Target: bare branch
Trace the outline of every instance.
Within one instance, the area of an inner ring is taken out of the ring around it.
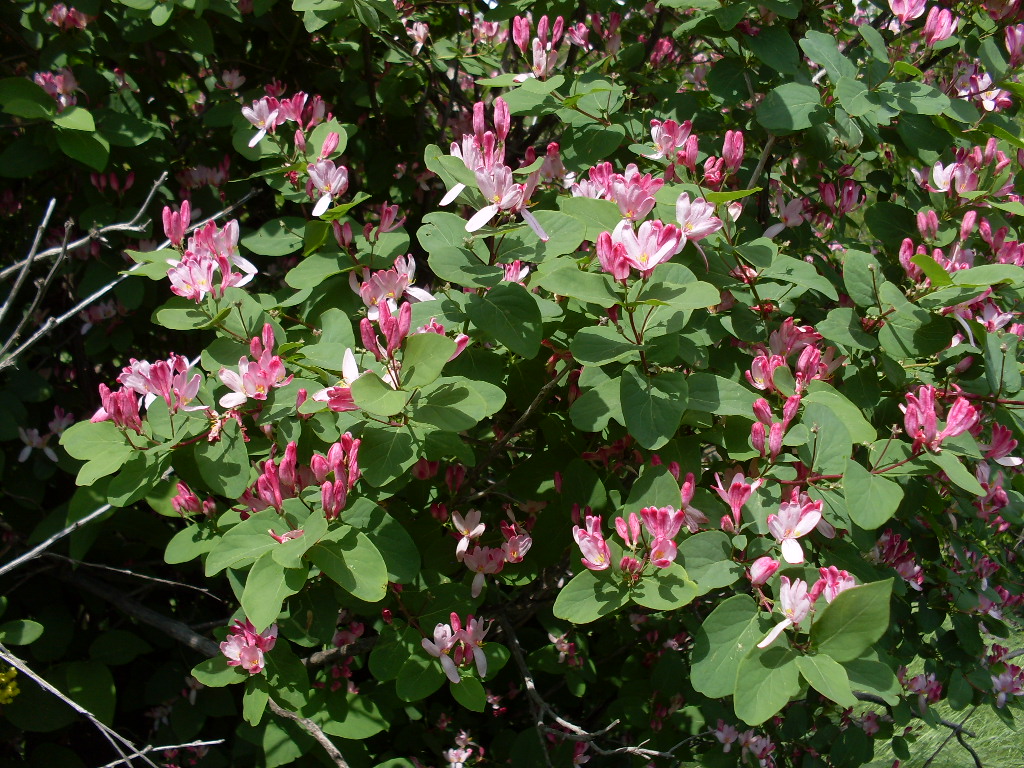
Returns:
[[[67,579],[75,585],[111,603],[120,610],[144,623],[159,629],[163,633],[205,655],[211,657],[220,653],[217,643],[196,633],[184,623],[165,616],[145,606],[107,584],[93,579],[77,571],[74,576]]]
[[[102,766],[99,768],[113,768],[129,761],[132,757],[145,755],[149,753],[190,748],[194,748],[218,745],[224,743],[224,739],[216,739],[218,740],[199,741],[195,741],[187,743],[161,746],[155,746],[149,745],[124,758],[113,761]]]
[[[148,225],[148,220],[144,220],[145,213],[160,186],[165,182],[169,174],[165,171],[153,184],[142,205],[132,219],[128,222],[109,225],[92,230],[85,236],[67,245],[65,250],[74,250],[87,244],[92,240],[101,238],[106,234],[112,232],[143,232]],[[26,261],[29,264],[60,254],[65,248],[61,246],[45,250],[35,254],[31,253],[26,259],[0,271],[0,281],[6,279],[10,274],[25,268]]]
[[[54,278],[67,255],[67,244],[70,236],[71,222],[70,220],[65,223],[64,235],[61,252],[53,262],[47,275],[43,281],[37,284],[37,291],[28,309],[24,311],[18,324],[0,350],[0,356],[6,353],[9,348],[14,344],[33,317],[36,310],[42,298],[47,292]]]
[[[305,730],[318,742],[338,768],[349,768],[348,764],[335,745],[316,723],[309,719],[284,709],[271,698],[268,702],[268,706],[273,713],[281,717],[292,720]]]
[[[60,531],[54,534],[32,549],[4,565],[0,567],[0,576],[35,558],[53,544],[79,528],[87,524],[113,508],[111,504],[104,504],[86,516],[72,523]]]
[[[60,316],[49,318],[32,336],[0,362],[0,371],[14,365],[17,358],[25,351],[62,324],[74,317],[81,311],[106,294],[141,267],[141,263],[137,263],[106,285],[96,291]],[[257,194],[256,189],[250,191],[236,202],[221,211],[189,228],[190,232],[206,224],[232,212]],[[167,247],[170,241],[166,240],[158,246],[158,250]],[[119,225],[112,225],[99,231],[108,231]],[[68,248],[73,248],[76,244],[71,244]],[[1,280],[4,272],[0,272]]]
[[[2,323],[13,304],[25,280],[39,246],[43,234],[49,222],[56,204],[56,199],[52,198],[38,227],[27,258],[21,262],[20,270],[15,284],[0,311],[0,323]]]
[[[859,691],[854,691],[853,694],[858,700],[877,704],[888,708],[889,706],[886,701],[877,695]],[[958,724],[945,719],[939,718],[940,724],[954,731],[954,733],[962,733],[972,738],[976,737],[976,733],[964,728],[962,723]],[[915,712],[915,717],[921,718],[920,714]]]
[[[94,580],[79,573],[74,575],[74,584],[110,602],[125,613],[160,630],[169,636],[209,657],[214,657],[220,653],[218,644],[196,633],[183,623],[162,615],[142,605],[126,595],[100,582]],[[267,704],[274,714],[292,720],[309,733],[327,753],[338,768],[349,768],[348,764],[335,745],[315,722],[282,708],[271,698]]]
[[[86,718],[96,727],[112,746],[122,759],[118,762],[131,764],[132,757],[139,757],[153,768],[158,768],[153,761],[143,754],[128,740],[104,724],[92,713],[67,696],[43,678],[32,671],[24,661],[15,656],[4,646],[0,643],[0,659],[15,669]],[[121,744],[133,752],[130,756],[122,749]]]
[[[82,561],[54,553],[44,553],[44,556],[60,560],[76,566],[94,568],[108,571],[147,581],[196,591],[222,603],[227,603],[227,601],[208,590],[185,582],[161,578],[140,573],[127,569],[118,568],[97,563]]]

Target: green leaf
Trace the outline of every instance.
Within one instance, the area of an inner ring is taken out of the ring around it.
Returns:
[[[486,264],[472,251],[465,248],[443,247],[429,251],[428,265],[437,277],[459,286],[478,288],[491,288],[501,283],[505,273],[501,267]]]
[[[212,527],[197,525],[192,525],[181,530],[168,542],[165,552],[165,562],[172,565],[187,562],[210,551],[220,538]]]
[[[308,552],[312,562],[331,579],[356,597],[367,602],[377,602],[383,599],[387,593],[388,574],[386,565],[378,550],[366,535],[347,526],[332,531]]]
[[[365,371],[351,385],[351,393],[356,405],[368,412],[382,416],[389,416],[402,412],[409,397],[409,393],[396,390],[389,386],[374,371]]]
[[[377,705],[372,698],[364,693],[357,694],[325,691],[321,691],[322,701],[316,706],[317,698],[313,699],[316,714],[312,716],[327,734],[345,739],[358,740],[366,739],[388,728],[388,722],[382,715]]]
[[[632,366],[622,372],[620,394],[625,425],[631,434],[643,448],[655,450],[663,446],[674,436],[687,405],[687,382],[685,374],[668,372],[652,377],[643,376]]]
[[[248,574],[240,602],[247,618],[253,623],[257,632],[262,632],[276,620],[281,611],[281,606],[284,599],[302,589],[306,582],[306,568],[284,568],[273,558],[274,550],[265,552],[256,560]],[[274,542],[279,547],[284,545]]]
[[[195,445],[195,456],[201,477],[214,492],[230,499],[238,499],[249,485],[250,465],[244,438],[236,421],[228,420],[222,428],[220,441],[212,442],[202,440]]]
[[[30,79],[25,77],[0,78],[0,110],[7,114],[28,119],[48,118],[55,113],[57,105],[53,98],[41,87]]]
[[[810,60],[824,67],[833,83],[844,77],[853,78],[857,76],[858,70],[856,66],[840,52],[837,41],[834,36],[815,31],[809,31],[805,37],[798,44]]]
[[[785,75],[797,75],[800,71],[800,56],[797,46],[787,28],[782,25],[772,25],[766,27],[762,27],[756,36],[742,35],[743,43],[752,51],[757,58],[772,70]]]
[[[487,703],[487,694],[481,682],[473,677],[464,677],[461,682],[457,684],[449,682],[449,690],[457,702],[467,709],[476,712],[483,712]]]
[[[808,386],[808,390],[802,401],[807,405],[815,404],[820,405],[828,409],[843,423],[853,442],[861,444],[873,443],[877,436],[875,428],[865,419],[861,410],[849,400],[830,385],[820,381],[812,381]]]
[[[736,716],[751,726],[759,725],[780,711],[800,690],[800,669],[797,663],[798,655],[789,648],[773,646],[763,650],[756,648],[741,660],[737,671],[734,704]]]
[[[87,133],[75,130],[57,130],[57,144],[66,156],[81,162],[97,171],[105,170],[109,156],[109,142],[98,133]]]
[[[950,105],[950,98],[933,86],[924,83],[911,81],[897,82],[888,81],[880,84],[877,89],[877,93],[898,110],[909,114],[932,115],[942,114]]]
[[[838,663],[828,656],[823,655],[801,656],[796,659],[801,674],[813,688],[826,697],[843,707],[854,707],[857,703],[857,699],[853,696],[846,670]]]
[[[84,108],[76,106],[70,106],[52,118],[53,124],[63,129],[93,133],[96,129],[95,123],[92,116],[89,111]]]
[[[818,652],[825,654],[840,662],[852,661],[860,656],[882,637],[889,625],[889,604],[892,587],[892,578],[847,589],[839,594],[820,614],[811,629],[811,642]]]
[[[852,117],[859,117],[867,114],[875,108],[875,104],[872,100],[867,86],[862,82],[851,77],[839,77],[835,82],[835,95],[846,112]]]
[[[40,637],[44,631],[44,626],[36,621],[22,619],[6,622],[0,626],[0,643],[11,645],[26,645],[30,644]]]
[[[212,321],[210,316],[195,302],[182,297],[174,296],[153,312],[152,321],[157,324],[171,330],[195,330],[209,327]]]
[[[679,484],[664,465],[649,465],[644,467],[640,476],[634,483],[630,490],[627,505],[630,509],[635,508],[637,512],[644,507],[678,507],[681,501]]]
[[[418,455],[414,448],[413,439],[408,429],[375,427],[366,427],[361,435],[360,462],[363,472],[363,478],[372,485],[379,487],[400,476],[418,460]]]
[[[698,595],[703,595],[713,590],[730,586],[743,576],[744,568],[734,560],[733,549],[729,537],[721,531],[705,531],[685,538],[679,544],[678,553],[689,576],[698,586]]]
[[[768,280],[775,280],[811,289],[833,300],[838,300],[838,294],[830,281],[819,273],[814,266],[801,259],[780,255],[775,258],[770,266],[762,271],[761,278]]]
[[[880,285],[886,281],[880,265],[874,256],[865,252],[852,250],[846,252],[843,263],[843,278],[846,291],[852,300],[860,307],[870,307],[878,305],[874,285]]]
[[[814,327],[827,339],[848,349],[872,350],[878,347],[878,340],[864,331],[859,314],[852,307],[838,307],[831,310],[826,318]]]
[[[900,485],[879,475],[875,475],[869,472],[859,463],[851,458],[847,460],[847,464],[843,479],[843,487],[849,516],[852,521],[865,530],[874,530],[889,520],[896,512],[903,498],[903,490]]]
[[[618,378],[610,378],[602,381],[599,385],[588,390],[571,404],[569,413],[572,423],[575,428],[585,432],[601,432],[607,427],[609,419],[615,419],[620,424],[624,422],[619,394],[620,390],[620,382]]]
[[[286,274],[285,283],[295,289],[312,288],[317,287],[330,277],[342,271],[341,257],[335,255],[316,253],[308,255]]]
[[[894,253],[898,252],[903,239],[911,232],[916,230],[916,214],[905,206],[886,201],[879,201],[866,208],[864,214],[864,220],[871,234],[881,240],[888,250]],[[880,285],[883,279],[880,270],[876,269],[877,278]],[[870,304],[863,304],[854,297],[855,302],[865,307]],[[875,297],[872,291],[872,302]]]
[[[628,340],[613,326],[585,327],[577,333],[573,339],[570,348],[574,358],[585,365],[601,366],[613,362],[630,362],[639,360],[639,352],[644,348]]]
[[[572,259],[552,259],[541,264],[536,273],[532,275],[530,284],[539,286],[557,295],[575,298],[583,302],[592,303],[605,308],[612,306],[618,302],[614,287],[614,283],[610,275],[593,273],[580,270]]]
[[[558,203],[560,210],[584,224],[586,228],[585,239],[595,243],[602,232],[613,230],[622,217],[617,205],[611,201],[579,197],[560,197]]]
[[[268,220],[254,232],[241,238],[240,244],[253,253],[258,255],[269,256],[284,256],[294,253],[302,247],[305,228],[307,224],[306,220],[298,217],[283,217]]]
[[[261,674],[250,675],[246,683],[242,701],[243,705],[243,717],[250,725],[255,726],[259,724],[269,699],[269,688],[266,676]]]
[[[658,611],[674,610],[689,604],[698,594],[698,585],[690,580],[685,569],[677,563],[673,563],[667,568],[657,568],[651,573],[643,577],[630,591],[630,596],[636,604]]]
[[[123,433],[113,422],[108,420],[94,423],[87,421],[81,421],[72,425],[65,430],[60,439],[61,446],[74,458],[86,460],[94,458],[108,451],[116,451],[122,448],[129,448]]]
[[[209,687],[222,687],[247,680],[250,675],[238,666],[228,666],[226,657],[219,655],[201,662],[191,670],[192,676],[201,683]]]
[[[911,258],[911,262],[919,266],[924,273],[930,280],[933,286],[937,288],[954,284],[948,272],[930,256],[926,254],[916,254]]]
[[[902,693],[902,687],[893,671],[882,662],[868,658],[859,658],[843,663],[851,686],[854,691],[861,691],[879,696],[888,704],[892,706],[898,702]]]
[[[157,448],[144,452],[137,452],[123,464],[120,470],[107,487],[107,502],[118,507],[124,507],[146,496],[160,480],[170,465],[171,457],[170,452]]]
[[[398,677],[406,660],[416,653],[416,649],[420,647],[421,635],[410,627],[398,628],[394,625],[385,625],[382,629],[379,639],[374,645],[369,658],[369,668],[374,677],[381,682],[386,682]]]
[[[753,420],[752,408],[756,395],[738,383],[713,374],[695,373],[687,377],[688,389],[687,407],[693,411],[725,416],[729,415],[740,416]]]
[[[630,595],[625,586],[606,571],[598,572],[585,569],[573,577],[560,591],[552,609],[555,616],[576,624],[586,624],[615,612],[626,604]]]
[[[422,700],[440,688],[447,678],[442,670],[439,661],[426,656],[424,650],[420,649],[407,658],[398,675],[396,683],[396,693],[402,701],[413,702]]]
[[[941,469],[947,476],[951,482],[973,496],[982,497],[986,494],[974,474],[969,471],[958,457],[948,451],[943,451],[937,454],[929,452],[923,454],[923,458],[929,461]]]
[[[767,630],[753,599],[747,595],[735,595],[722,602],[702,623],[696,633],[692,659],[691,683],[696,690],[708,697],[716,699],[732,695],[736,689],[738,671],[741,662],[766,634]]]
[[[779,136],[807,128],[814,124],[815,113],[821,111],[820,94],[814,86],[790,82],[776,87],[769,92],[756,111],[757,121],[765,128]]]
[[[482,296],[472,295],[467,306],[467,313],[475,326],[495,339],[515,354],[525,358],[532,358],[537,354],[542,336],[542,322],[539,308],[536,302],[523,286],[512,283],[497,285]]]
[[[108,725],[112,724],[116,707],[116,689],[113,677],[106,665],[92,661],[74,661],[67,665],[67,692],[70,698],[92,713],[101,722]]]
[[[411,583],[420,572],[420,553],[415,541],[402,524],[379,506],[362,498],[344,512],[345,522],[354,527],[366,531],[384,559],[387,567],[389,581],[395,583]]]
[[[404,344],[401,374],[402,387],[407,390],[416,387],[421,387],[436,381],[444,366],[455,351],[456,345],[452,339],[436,333],[418,333],[408,337]]]

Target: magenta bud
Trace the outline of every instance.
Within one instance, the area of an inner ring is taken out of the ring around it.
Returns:
[[[764,556],[754,561],[748,573],[748,577],[753,585],[758,586],[764,585],[779,568],[781,563],[768,556]]]

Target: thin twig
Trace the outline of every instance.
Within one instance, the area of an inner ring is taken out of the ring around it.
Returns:
[[[928,768],[949,742],[951,740],[958,735],[958,731],[952,730],[945,739],[935,750],[922,766],[922,768]],[[960,724],[961,728],[979,707],[975,706],[971,710],[963,719]]]
[[[194,590],[222,603],[228,604],[226,600],[214,594],[207,589],[184,582],[156,577],[126,569],[118,568],[101,564],[77,560],[66,556],[47,552],[43,556],[61,560],[73,565],[78,566],[100,569],[147,581]]]
[[[219,646],[213,641],[196,633],[184,623],[165,616],[143,605],[132,598],[107,584],[93,579],[77,571],[68,581],[73,581],[75,587],[79,587],[109,602],[122,611],[144,623],[158,629],[166,635],[209,657],[220,654]]]
[[[153,752],[162,752],[172,750],[213,746],[224,743],[225,739],[215,739],[217,740],[199,741],[195,741],[187,743],[161,746],[147,746],[124,758],[116,760],[99,767],[100,768],[113,768],[126,762],[132,757],[144,755]]]
[[[111,504],[105,504],[95,510],[88,515],[70,524],[60,531],[54,534],[32,549],[4,565],[0,567],[0,576],[16,568],[22,564],[36,557],[54,543],[99,517],[113,508]]]
[[[118,762],[131,764],[132,758],[138,756],[153,768],[158,768],[155,763],[144,754],[140,753],[134,744],[101,722],[94,714],[77,703],[36,673],[22,660],[15,656],[4,646],[0,643],[0,660],[13,667],[26,677],[32,680],[42,688],[65,703],[75,711],[86,718],[96,727],[112,746],[122,759]],[[118,742],[133,752],[130,756],[122,749]]]
[[[211,640],[196,633],[183,623],[165,616],[142,605],[129,597],[107,585],[80,574],[75,574],[74,581],[76,585],[110,602],[125,613],[160,630],[168,636],[209,657],[217,656],[220,652],[218,645]],[[327,753],[338,768],[349,768],[348,764],[335,745],[314,721],[283,709],[271,698],[267,704],[274,714],[292,720],[309,733]]]
[[[85,236],[69,244],[67,250],[74,250],[87,244],[94,239],[99,239],[109,232],[143,232],[149,224],[148,220],[142,221],[145,213],[160,186],[166,181],[168,174],[165,170],[152,186],[143,203],[133,218],[128,222],[112,224],[92,230]],[[63,247],[51,248],[30,256],[26,259],[0,271],[0,281],[4,280],[11,274],[23,268],[26,262],[30,264],[59,254]]]
[[[45,336],[111,290],[142,266],[141,262],[135,264],[112,281],[99,289],[57,318],[49,318],[32,336],[0,362],[0,371],[13,365],[18,356]],[[189,228],[189,232],[230,213],[256,195],[258,191],[254,189],[245,194],[237,202]],[[165,248],[169,244],[170,240],[166,240],[158,246],[158,250]]]
[[[22,262],[16,282],[0,311],[0,324],[2,324],[14,302],[26,278],[45,230],[51,217],[56,204],[56,199],[52,198],[38,227],[27,258]]]
[[[337,659],[341,659],[370,651],[376,644],[378,637],[361,638],[342,646],[316,652],[307,657],[302,659],[303,664],[310,668],[315,668],[326,665]]]
[[[315,722],[283,708],[271,698],[267,700],[269,709],[275,714],[295,722],[313,737],[327,753],[338,768],[349,768],[348,764],[337,748],[330,739]]]
[[[496,441],[482,462],[477,465],[470,474],[465,485],[468,490],[474,481],[502,450],[512,438],[516,436],[522,427],[535,411],[546,399],[551,390],[555,388],[562,378],[571,370],[571,366],[567,366],[547,383],[543,385],[533,400],[515,423],[505,433],[502,438]]]
[[[20,321],[0,350],[1,358],[20,336],[28,323],[32,321],[35,312],[42,298],[47,292],[54,278],[67,256],[67,246],[71,228],[71,220],[65,222],[65,229],[61,252],[52,263],[49,271],[43,281],[37,285],[37,291],[28,309],[23,313]]]
[[[527,695],[539,713],[536,727],[545,732],[568,740],[589,743],[594,752],[600,755],[630,754],[648,758],[652,757],[673,758],[672,753],[646,749],[641,746],[625,746],[612,749],[604,749],[594,742],[597,738],[606,734],[621,723],[617,718],[601,730],[589,731],[564,719],[540,696],[515,632],[505,615],[499,615],[498,620],[524,682]],[[549,727],[543,724],[544,714],[564,730]],[[685,741],[675,747],[681,746]]]
[[[877,695],[859,691],[854,691],[853,694],[858,700],[877,704],[882,706],[889,707],[886,701]],[[975,733],[963,727],[963,724],[958,724],[939,717],[940,724],[952,730],[956,733],[962,733],[972,738],[976,737]],[[915,712],[915,717],[923,719],[921,715]]]

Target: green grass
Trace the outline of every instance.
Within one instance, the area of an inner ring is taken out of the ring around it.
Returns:
[[[1019,701],[1006,703],[1014,713],[1016,731],[1004,723],[988,704],[979,707],[971,713],[973,707],[955,712],[945,701],[934,707],[934,711],[946,721],[963,724],[964,729],[975,733],[974,737],[965,736],[965,740],[976,750],[984,768],[1024,768],[1024,731],[1020,726],[1023,721]],[[954,737],[950,738],[951,730],[946,726],[931,727],[918,718],[911,723],[913,730],[909,737],[915,739],[910,745],[910,758],[900,762],[900,768],[921,768],[938,751],[928,768],[974,768],[975,763],[972,757]],[[878,745],[872,768],[890,768],[896,758],[889,745]],[[1024,647],[1024,632],[1018,631],[999,643],[1013,650]],[[909,672],[914,675],[919,670]]]

